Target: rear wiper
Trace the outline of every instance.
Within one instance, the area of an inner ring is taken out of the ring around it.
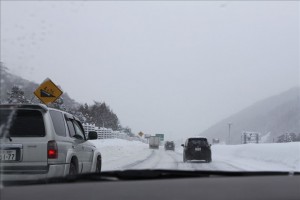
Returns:
[[[12,141],[12,139],[9,133],[7,134],[3,134],[0,136],[0,140],[1,138],[5,139],[3,138],[8,138],[11,143]]]
[[[10,135],[8,133],[5,137],[9,139],[10,142],[12,142],[12,139]]]

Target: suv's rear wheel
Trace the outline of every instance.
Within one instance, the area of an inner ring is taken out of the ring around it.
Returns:
[[[102,161],[100,156],[97,157],[96,166],[96,173],[101,173]]]

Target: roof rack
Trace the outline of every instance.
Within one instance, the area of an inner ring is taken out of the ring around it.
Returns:
[[[45,112],[49,109],[48,108],[46,105],[42,104],[0,104],[0,109],[6,108],[7,109],[21,109],[19,108],[26,109],[34,109],[41,110]]]

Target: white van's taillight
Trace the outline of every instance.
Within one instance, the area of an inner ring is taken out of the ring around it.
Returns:
[[[48,159],[56,159],[58,156],[58,150],[56,141],[52,140],[50,141],[48,141],[47,148]]]

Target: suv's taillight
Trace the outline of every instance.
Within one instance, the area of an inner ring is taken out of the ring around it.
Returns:
[[[56,141],[52,140],[50,141],[48,141],[47,148],[48,159],[56,159],[58,156],[58,150]]]

